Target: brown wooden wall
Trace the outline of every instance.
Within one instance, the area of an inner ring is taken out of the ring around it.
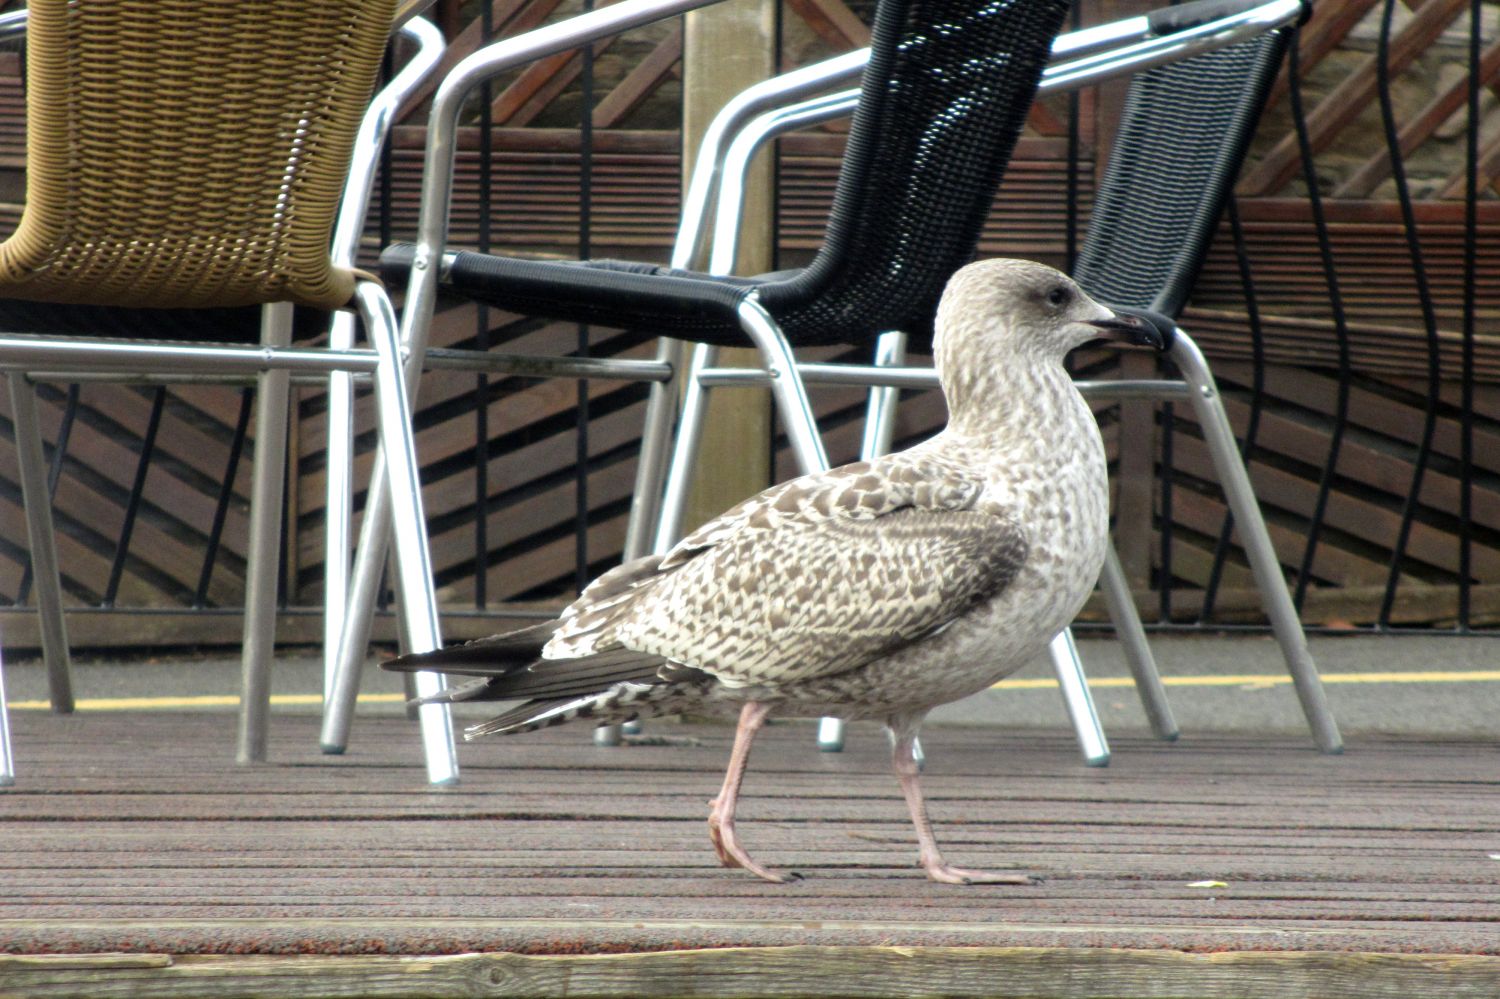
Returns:
[[[1454,617],[1460,484],[1472,482],[1476,623],[1493,623],[1500,580],[1500,285],[1482,279],[1476,300],[1472,468],[1460,462],[1463,241],[1462,127],[1467,3],[1455,0],[1401,2],[1392,46],[1396,101],[1437,329],[1426,329],[1378,122],[1373,51],[1381,5],[1374,0],[1319,3],[1302,39],[1303,96],[1348,335],[1346,428],[1318,553],[1311,566],[1306,612],[1312,621],[1367,623],[1384,587],[1402,504],[1424,433],[1431,341],[1439,343],[1436,430],[1400,590],[1400,623],[1449,623]],[[1284,80],[1274,95],[1238,194],[1243,257],[1226,229],[1211,253],[1186,320],[1214,362],[1236,422],[1248,420],[1256,349],[1247,331],[1247,270],[1261,326],[1262,416],[1251,468],[1279,550],[1295,580],[1338,412],[1340,350]],[[423,382],[418,428],[441,595],[455,611],[512,600],[558,601],[575,586],[577,385],[432,373]],[[83,643],[233,641],[242,589],[248,466],[240,461],[206,604],[226,614],[183,614],[193,602],[242,400],[238,388],[171,387],[114,606],[173,612],[118,628],[81,614]],[[486,119],[473,107],[460,153],[453,242],[572,256],[579,242],[579,60],[560,56],[495,84]],[[594,254],[666,259],[678,209],[681,29],[661,24],[596,50],[589,240]],[[1142,589],[1171,581],[1170,616],[1194,619],[1224,516],[1188,413],[1174,413],[1173,469],[1159,467],[1161,414],[1100,413],[1122,484],[1121,513],[1140,540],[1129,562]],[[151,410],[150,387],[84,385],[55,500],[68,593],[81,609],[101,603]],[[983,239],[982,252],[1065,262],[1068,208],[1067,103],[1055,98],[1034,112]],[[619,557],[644,392],[602,381],[590,385],[585,563],[596,571]],[[286,601],[294,610],[318,603],[322,570],[323,404],[318,389],[300,389],[294,439],[297,480],[289,500]],[[814,251],[837,171],[841,134],[835,126],[784,141],[778,168],[779,252],[787,265]],[[864,43],[859,11],[838,0],[787,0],[782,57],[787,67]],[[471,346],[482,322],[498,350],[575,350],[577,329],[456,307],[440,313],[433,343]],[[24,149],[19,60],[0,54],[0,201],[0,223],[18,216]],[[384,229],[398,239],[414,228],[423,131],[420,108],[396,129]],[[10,435],[0,433],[0,604],[16,600],[27,558]],[[1107,147],[1118,88],[1080,97],[1077,210],[1085,223],[1098,149]],[[1497,273],[1499,146],[1488,128],[1481,154],[1480,275]],[[835,459],[857,447],[858,393],[820,394]],[[498,31],[517,31],[572,9],[556,0],[495,0],[489,14]],[[1223,571],[1217,619],[1256,619],[1242,558],[1233,553]],[[481,38],[477,4],[446,5],[452,63]],[[918,397],[903,413],[902,436],[915,439],[942,423],[941,401]],[[651,344],[596,329],[590,351],[647,357]],[[1136,0],[1091,0],[1083,5],[1087,23],[1152,7]],[[1170,480],[1171,567],[1161,567],[1162,475]],[[43,417],[51,444],[63,413],[62,387],[46,392]],[[1500,51],[1490,32],[1480,70],[1487,89],[1500,69]],[[374,427],[361,410],[359,475],[367,473]],[[291,614],[287,635],[311,638],[312,618]],[[7,645],[27,641],[27,626],[11,613]],[[482,404],[490,438],[477,447],[475,407]],[[479,153],[485,127],[494,152],[486,170]],[[476,516],[486,524],[485,551],[476,553]],[[0,428],[8,428],[8,403],[0,399]]]

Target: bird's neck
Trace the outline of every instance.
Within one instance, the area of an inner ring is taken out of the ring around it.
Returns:
[[[949,430],[981,447],[1027,439],[1044,441],[1066,431],[1079,417],[1081,398],[1075,385],[1060,362],[1044,361],[1035,364],[995,366],[967,366],[942,379],[949,406]]]

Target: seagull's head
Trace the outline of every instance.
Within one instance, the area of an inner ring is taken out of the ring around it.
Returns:
[[[1068,276],[1044,264],[1016,259],[992,259],[972,263],[958,271],[950,280],[939,305],[934,349],[940,369],[950,372],[977,365],[989,366],[1061,361],[1072,350],[1088,342],[1101,339],[1163,349],[1163,337],[1154,325],[1138,317],[1099,305]]]

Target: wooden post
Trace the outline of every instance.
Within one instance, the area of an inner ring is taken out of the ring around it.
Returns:
[[[691,172],[698,146],[711,118],[734,94],[775,73],[775,4],[770,0],[732,0],[684,15],[683,100],[684,187]],[[772,413],[769,394],[761,389],[737,390],[718,389],[713,393],[700,452],[698,471],[683,525],[689,530],[769,484]],[[762,273],[772,266],[772,176],[769,156],[762,156],[748,179],[737,272]],[[733,366],[760,364],[756,350],[724,349],[721,363]]]

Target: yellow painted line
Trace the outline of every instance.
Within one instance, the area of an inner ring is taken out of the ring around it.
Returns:
[[[1463,671],[1321,672],[1324,684],[1400,684],[1478,682],[1500,682],[1500,670],[1471,670]],[[1162,676],[1164,687],[1266,687],[1293,683],[1289,674],[1242,674],[1234,675]],[[994,685],[994,689],[1016,690],[1057,689],[1056,679],[1043,678],[1006,679]],[[1109,688],[1130,687],[1135,684],[1131,677],[1089,678],[1090,688]]]
[[[1361,685],[1400,684],[1500,682],[1500,670],[1456,671],[1326,672],[1321,674],[1324,684],[1357,684]],[[74,707],[81,711],[150,710],[239,706],[239,697],[235,695],[204,695],[200,696],[176,696],[79,699]],[[1288,674],[1234,674],[1216,675],[1163,676],[1162,683],[1169,687],[1270,687],[1292,683]],[[1057,680],[1049,678],[1006,679],[994,685],[997,690],[1049,690],[1057,688]],[[272,695],[272,706],[321,706],[323,699],[320,694]],[[1133,687],[1134,680],[1129,677],[1101,677],[1089,679],[1089,687],[1100,689]],[[360,694],[358,701],[363,704],[399,704],[407,700],[403,694]],[[9,708],[16,710],[45,710],[50,707],[46,700],[8,701]]]
[[[81,711],[114,711],[217,707],[237,707],[241,701],[237,695],[202,695],[194,696],[132,697],[110,698],[84,698],[75,700],[75,709]],[[270,700],[273,706],[321,706],[323,702],[322,694],[302,694],[298,695],[273,695]],[[405,694],[361,694],[357,701],[362,704],[378,704],[405,703]],[[47,700],[8,701],[9,708],[17,710],[45,710],[51,708]]]

